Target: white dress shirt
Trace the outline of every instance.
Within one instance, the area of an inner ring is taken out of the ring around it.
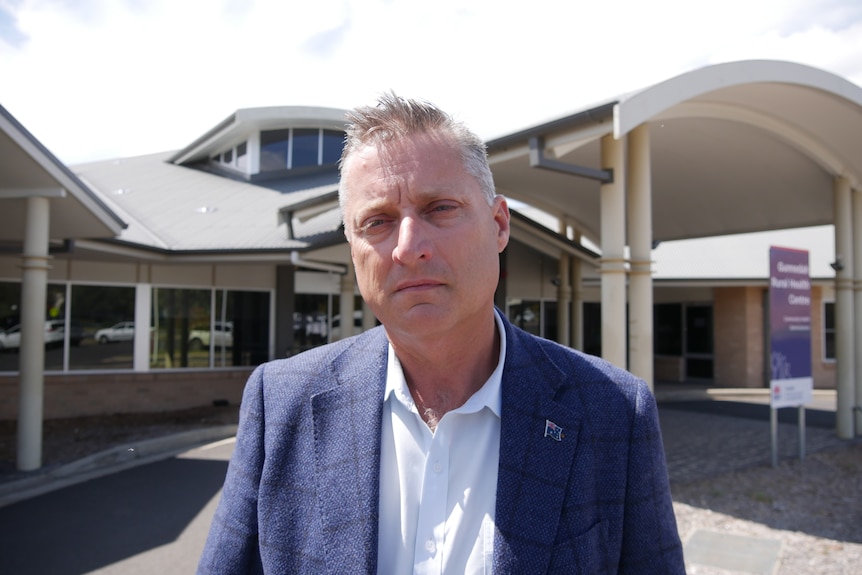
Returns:
[[[501,379],[506,348],[505,333],[501,319],[494,313],[500,340],[500,354],[496,368],[484,385],[462,406],[445,414],[433,433],[419,414],[405,380],[402,369],[391,345],[389,349],[381,439],[378,569],[379,575],[428,574],[488,574],[492,572],[495,505],[499,455],[501,396]]]

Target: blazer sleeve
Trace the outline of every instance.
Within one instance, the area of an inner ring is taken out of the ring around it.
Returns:
[[[645,383],[638,381],[635,402],[635,416],[631,433],[627,482],[624,525],[619,574],[645,573],[685,574],[683,555],[673,508],[656,402]]]
[[[254,574],[263,572],[258,543],[258,494],[264,458],[264,434],[263,391],[264,365],[256,369],[250,377],[243,394],[235,449],[229,465],[221,498],[213,519],[208,537],[197,570],[198,575]]]

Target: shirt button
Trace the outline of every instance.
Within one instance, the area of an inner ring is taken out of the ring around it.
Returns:
[[[433,540],[427,540],[425,544],[425,548],[427,552],[432,553],[435,551],[436,547],[435,541]]]
[[[442,469],[442,465],[438,462],[435,462],[433,466],[433,471],[436,473],[440,473]]]

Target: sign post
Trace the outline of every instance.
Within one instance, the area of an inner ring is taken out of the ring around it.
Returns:
[[[769,286],[770,332],[770,355],[771,367],[770,390],[772,453],[772,466],[778,466],[777,409],[785,407],[799,407],[799,457],[804,460],[805,450],[805,405],[811,402],[813,387],[811,356],[811,286],[809,272],[809,255],[807,251],[786,248],[770,247],[770,282]]]

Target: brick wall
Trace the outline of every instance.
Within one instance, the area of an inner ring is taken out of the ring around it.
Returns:
[[[814,387],[818,389],[835,389],[836,381],[836,375],[835,371],[836,365],[834,361],[827,362],[823,361],[823,336],[822,332],[823,326],[823,289],[818,286],[812,286],[811,322],[812,328],[812,373],[814,381]]]
[[[208,405],[212,405],[214,401],[227,401],[232,405],[238,405],[247,379],[253,368],[226,370],[187,370],[171,372],[93,374],[49,374],[45,376],[44,407],[44,418],[48,419],[103,414],[172,411]],[[19,378],[15,376],[2,376],[0,380],[0,420],[17,420]]]
[[[764,355],[763,308],[764,287],[723,287],[714,289],[715,383],[717,387],[763,387],[763,359]],[[818,286],[812,286],[811,322],[812,364],[812,373],[815,389],[835,389],[835,362],[823,362],[822,315],[823,289]]]
[[[714,327],[714,375],[715,385],[719,387],[735,387],[758,388],[764,386],[763,377],[764,336],[763,329],[763,307],[764,287],[714,287],[713,315]]]

